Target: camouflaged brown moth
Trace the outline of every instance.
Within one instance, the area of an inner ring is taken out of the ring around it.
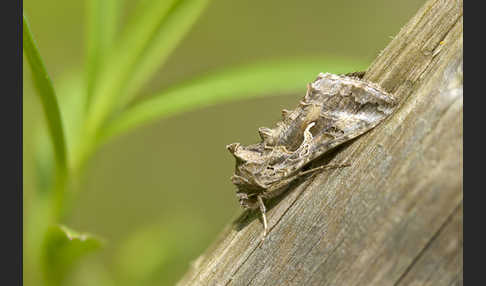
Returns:
[[[241,206],[245,209],[260,209],[264,226],[263,240],[267,233],[266,210],[264,200],[275,197],[283,193],[291,182],[301,176],[319,170],[346,166],[350,164],[334,165],[325,165],[305,171],[302,170],[309,163],[335,147],[372,129],[394,111],[397,101],[388,93],[376,84],[362,80],[354,76],[337,75],[328,73],[320,73],[315,81],[307,85],[307,92],[297,108],[291,111],[282,110],[283,120],[277,123],[275,128],[271,129],[264,127],[259,128],[259,132],[262,142],[246,146],[235,143],[228,145],[227,149],[233,154],[236,159],[235,173],[230,180],[238,187],[237,194]]]

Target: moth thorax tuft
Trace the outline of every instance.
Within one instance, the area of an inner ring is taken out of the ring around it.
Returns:
[[[273,135],[274,133],[272,129],[265,127],[260,127],[258,130],[259,135],[263,141],[264,142],[268,145],[273,145],[274,141],[274,137]]]

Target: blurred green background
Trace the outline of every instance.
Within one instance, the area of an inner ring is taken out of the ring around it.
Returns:
[[[319,71],[337,72],[323,68],[301,83],[301,92],[281,92],[276,96],[239,100],[195,109],[149,123],[118,136],[97,150],[87,163],[85,173],[81,176],[79,191],[69,207],[69,214],[60,222],[76,231],[91,233],[103,239],[103,247],[80,260],[64,280],[64,285],[173,285],[190,265],[209,245],[223,228],[242,212],[235,196],[235,189],[229,179],[234,170],[234,159],[225,148],[226,144],[237,142],[246,144],[258,142],[257,127],[273,126],[280,117],[281,108],[293,109],[305,92],[307,83],[313,80]],[[246,64],[289,59],[296,60],[314,58],[338,65],[341,60],[346,63],[340,72],[352,72],[369,64],[425,1],[419,0],[395,1],[378,0],[328,1],[319,0],[295,1],[279,0],[255,1],[235,1],[213,0],[207,7],[164,64],[158,70],[131,105],[142,101],[152,94],[188,79],[226,68],[236,68]],[[80,77],[85,62],[86,14],[85,1],[24,0],[24,8],[40,52],[61,101],[64,95],[61,91],[74,86],[70,81]],[[31,70],[24,57],[23,133],[24,193],[24,226],[33,216],[29,213],[34,207],[39,178],[36,174],[35,156],[45,121],[40,102],[33,87]],[[24,251],[24,285],[43,285],[40,266]],[[120,1],[121,12],[120,23],[121,28],[138,2],[132,0]]]

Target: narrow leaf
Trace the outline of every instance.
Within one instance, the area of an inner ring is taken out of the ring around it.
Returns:
[[[124,99],[124,103],[128,101],[140,90],[141,86],[149,80],[157,70],[161,66],[165,63],[170,55],[189,31],[193,25],[203,12],[208,4],[209,0],[184,0],[178,2],[160,25],[157,32],[153,34],[151,41],[146,47],[138,62],[128,83],[127,88],[127,98]]]
[[[151,5],[147,5],[146,13],[134,27],[129,28],[124,37],[119,44],[119,48],[115,51],[104,69],[100,82],[100,86],[95,89],[93,107],[88,118],[86,136],[94,136],[99,128],[110,114],[117,108],[128,102],[145,82],[149,80],[158,67],[160,67],[187,32],[191,26],[202,12],[208,0],[171,0],[169,1],[151,1]]]
[[[340,59],[319,59],[271,62],[266,62],[213,73],[185,82],[153,96],[146,100],[123,112],[117,117],[113,119],[103,131],[100,139],[104,141],[121,134],[148,122],[194,109],[225,102],[260,96],[278,95],[283,93],[298,92],[305,94],[306,84],[314,79],[321,72],[346,73],[352,71],[364,70],[368,63]]]
[[[112,47],[119,22],[120,12],[120,0],[88,0],[86,4],[87,25],[86,28],[86,56],[87,58],[85,71],[86,70],[87,105],[88,106],[92,96],[99,74],[104,62]]]
[[[53,143],[56,162],[58,169],[61,173],[65,173],[67,170],[67,161],[65,137],[64,134],[62,121],[57,99],[53,85],[42,60],[30,29],[28,21],[25,14],[23,16],[23,48],[24,52],[32,71],[32,77],[36,88],[40,97],[44,112],[47,119],[49,134]]]
[[[59,104],[64,125],[67,154],[71,161],[75,158],[75,152],[82,141],[80,133],[85,114],[84,110],[86,97],[84,95],[84,90],[85,86],[83,81],[82,72],[77,69],[75,70],[66,72],[60,76],[57,82],[56,89],[63,96],[59,98]],[[36,145],[35,157],[37,181],[39,184],[37,190],[43,192],[50,190],[53,186],[53,175],[55,171],[54,158],[52,149],[50,144],[48,135],[45,124],[38,124],[35,128],[36,135],[35,139]],[[73,180],[75,173],[74,167],[71,163],[70,168],[70,179]],[[74,191],[71,185],[70,192]]]

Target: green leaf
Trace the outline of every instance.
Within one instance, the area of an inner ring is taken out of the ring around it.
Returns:
[[[177,2],[171,9],[168,15],[159,25],[157,31],[152,36],[150,43],[145,48],[139,60],[127,85],[127,98],[124,99],[124,102],[128,102],[142,86],[150,79],[160,66],[166,62],[168,58],[204,11],[210,0],[183,0]]]
[[[86,72],[85,77],[87,89],[87,107],[89,104],[98,78],[99,72],[103,65],[113,45],[119,22],[120,12],[120,0],[88,0],[86,3],[87,26],[86,27],[86,52],[87,62],[85,70]]]
[[[129,26],[127,30],[106,64],[94,94],[92,109],[89,114],[87,124],[87,136],[94,136],[100,127],[116,108],[121,107],[131,99],[145,82],[149,80],[158,67],[162,65],[181,40],[204,9],[209,0],[175,0],[163,1],[153,0],[147,5],[138,21],[132,21],[134,26]]]
[[[67,171],[67,164],[66,145],[61,116],[54,88],[40,55],[32,34],[26,15],[24,13],[23,18],[23,48],[24,52],[32,71],[32,77],[36,88],[40,97],[44,112],[47,119],[47,123],[50,137],[53,143],[57,169],[63,176]]]
[[[307,83],[313,81],[320,72],[344,73],[355,71],[364,70],[368,63],[341,59],[320,58],[322,59],[292,60],[260,63],[213,73],[182,83],[156,95],[124,111],[110,122],[101,134],[101,140],[104,141],[124,133],[143,124],[193,109],[226,102],[261,96],[278,95],[284,93],[299,92],[305,94]]]
[[[36,140],[34,158],[35,171],[37,188],[36,188],[38,196],[45,198],[46,195],[49,195],[49,190],[51,190],[53,186],[54,173],[55,169],[53,157],[53,153],[45,127],[46,126],[37,126],[37,128],[34,132],[36,133]]]
[[[62,225],[49,227],[43,247],[43,253],[42,260],[46,279],[48,284],[57,285],[61,284],[62,282],[72,269],[75,263],[79,262],[82,257],[98,249],[102,246],[102,242],[100,239],[88,234],[76,232]]]
[[[74,159],[74,152],[78,146],[77,146],[82,140],[80,133],[85,114],[84,110],[86,97],[84,96],[85,88],[81,70],[76,69],[65,73],[60,76],[58,82],[57,89],[63,96],[59,98],[59,104],[62,118],[64,118],[65,136],[68,153],[68,158]],[[35,159],[36,173],[38,186],[37,190],[41,193],[47,191],[53,187],[53,177],[55,169],[53,158],[53,152],[51,147],[50,149],[48,134],[43,121],[36,125],[35,131],[36,135],[36,146]],[[75,180],[76,171],[71,164],[70,175],[71,184],[74,178]],[[70,192],[74,191],[72,183],[71,185]]]

